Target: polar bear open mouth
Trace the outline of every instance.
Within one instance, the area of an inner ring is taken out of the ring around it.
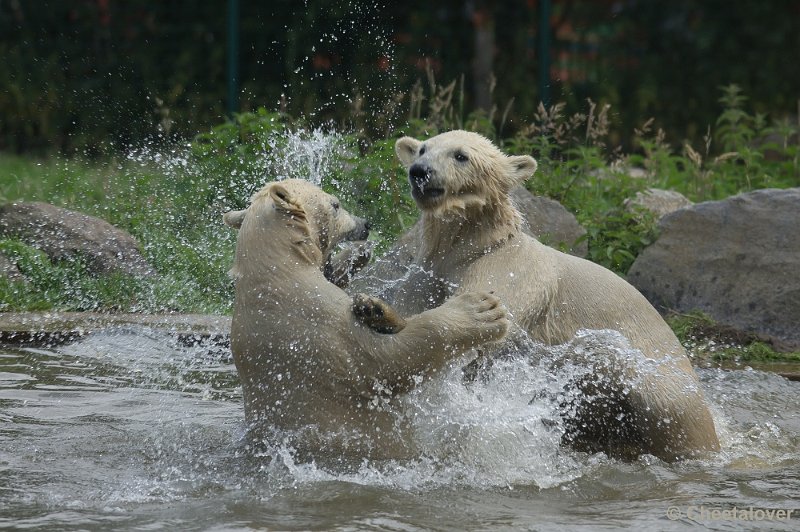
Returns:
[[[446,191],[442,188],[422,185],[421,187],[418,183],[412,183],[411,192],[413,199],[419,203],[428,204],[434,203],[443,197]]]

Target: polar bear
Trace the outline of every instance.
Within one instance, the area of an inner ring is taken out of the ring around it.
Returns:
[[[393,283],[383,296],[402,313],[416,313],[440,304],[453,295],[475,290],[492,291],[502,299],[512,317],[512,329],[522,330],[534,340],[550,345],[570,342],[579,330],[616,330],[651,363],[648,370],[628,360],[596,365],[606,380],[580,383],[585,397],[612,396],[572,406],[574,418],[565,439],[581,449],[598,450],[620,455],[648,453],[669,460],[720,448],[712,418],[685,350],[659,314],[637,290],[611,271],[586,260],[549,248],[521,231],[521,216],[510,200],[509,191],[533,175],[538,165],[531,156],[507,156],[480,134],[453,130],[423,141],[405,136],[396,141],[396,154],[407,169],[412,196],[421,211],[421,220],[394,253],[396,259],[413,252],[411,273]],[[585,359],[577,362],[593,365],[592,356],[582,349]],[[599,350],[594,357],[613,356]]]
[[[337,199],[305,180],[286,180],[268,184],[253,196],[248,209],[224,214],[225,224],[238,229],[235,259],[231,272],[236,286],[230,345],[243,390],[246,420],[255,427],[279,431],[306,459],[337,458],[400,458],[415,452],[392,410],[391,395],[409,389],[419,378],[436,372],[450,360],[477,345],[502,338],[509,325],[504,308],[497,297],[487,293],[465,293],[399,323],[389,323],[380,331],[364,326],[363,321],[390,319],[393,312],[381,301],[361,294],[353,299],[323,276],[326,255],[344,238],[366,238],[364,224],[341,208]]]

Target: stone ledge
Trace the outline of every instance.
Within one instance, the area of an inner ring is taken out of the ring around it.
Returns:
[[[123,313],[118,314],[87,312],[23,312],[21,313],[0,313],[0,343],[19,345],[50,345],[64,343],[97,332],[110,329],[137,326],[165,330],[187,344],[194,344],[206,341],[228,345],[232,318],[225,316],[194,314],[145,314]]]

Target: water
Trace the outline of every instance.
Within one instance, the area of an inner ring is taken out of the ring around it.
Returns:
[[[424,384],[403,400],[402,407],[411,416],[427,457],[407,462],[365,463],[341,471],[296,462],[280,441],[265,446],[246,438],[241,395],[228,347],[213,344],[186,346],[163,331],[134,327],[94,334],[71,344],[46,348],[0,347],[0,528],[58,530],[90,529],[277,530],[557,530],[626,528],[672,530],[694,527],[698,521],[712,529],[796,529],[800,518],[767,520],[757,509],[800,509],[800,406],[796,401],[799,385],[775,374],[747,369],[699,369],[702,385],[711,402],[724,449],[714,457],[668,464],[646,457],[632,463],[573,452],[558,446],[558,434],[539,420],[550,413],[547,400],[529,400],[549,381],[535,366],[515,358],[494,365],[490,378],[465,387],[458,367]],[[735,508],[744,511],[752,507],[751,521],[737,521],[710,513]],[[668,520],[667,512],[681,512],[680,520]]]

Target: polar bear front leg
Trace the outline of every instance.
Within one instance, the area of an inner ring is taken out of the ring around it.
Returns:
[[[370,296],[366,294],[356,294],[353,298],[352,311],[357,320],[364,325],[380,333],[387,334],[396,334],[405,328],[407,324],[406,320],[399,315],[388,303],[376,297]]]

